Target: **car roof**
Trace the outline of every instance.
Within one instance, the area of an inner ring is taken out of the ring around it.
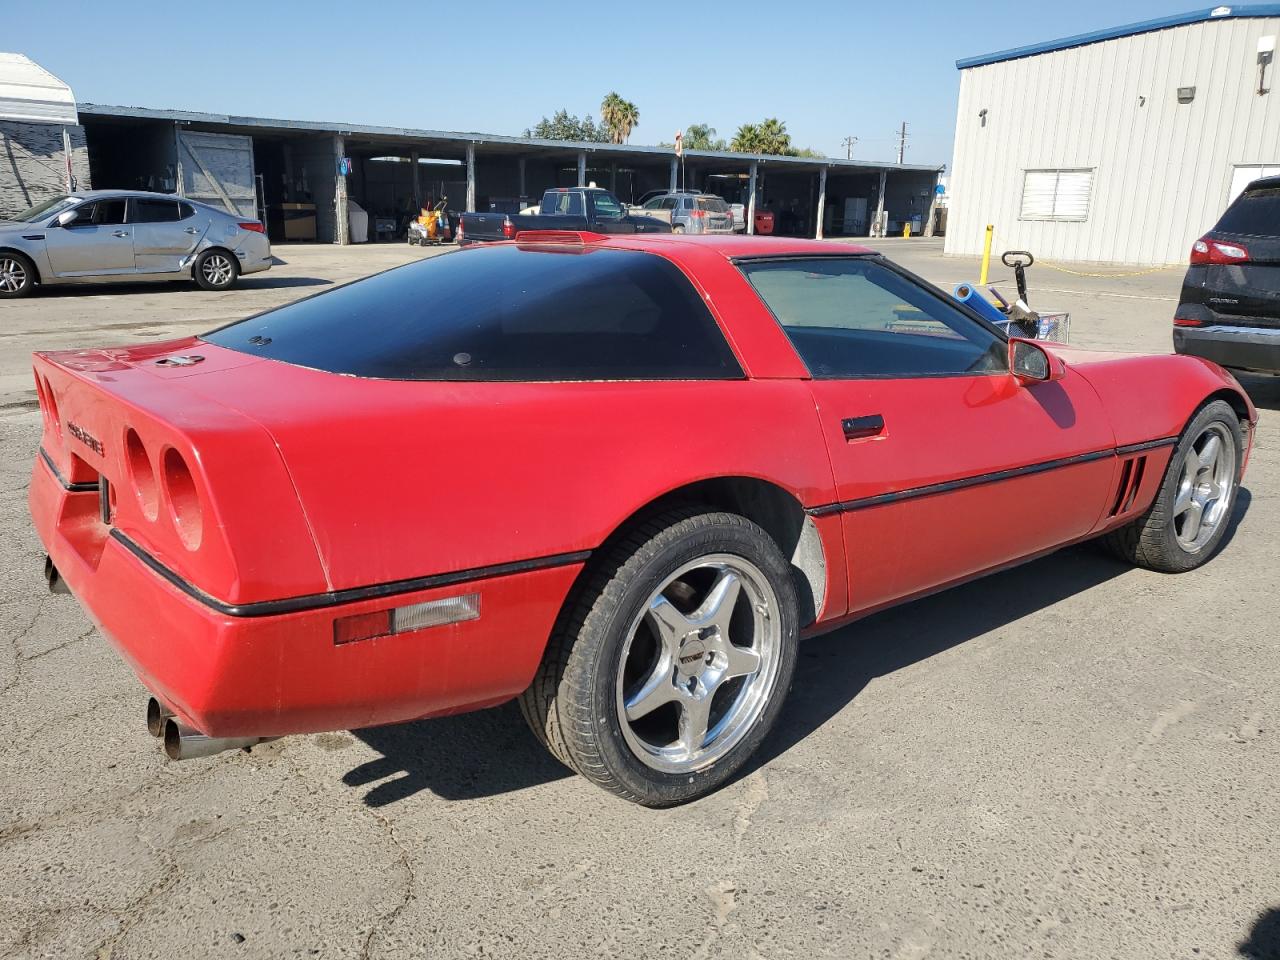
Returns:
[[[84,200],[108,197],[124,197],[169,200],[183,200],[187,202],[197,202],[173,194],[148,191],[105,189],[98,190],[74,191],[67,195],[71,197]]]
[[[862,245],[822,240],[738,234],[647,234],[643,235],[612,235],[605,238],[604,245],[630,249],[650,249],[654,246],[696,247],[707,248],[727,258],[812,255],[865,255],[877,252]]]
[[[1252,181],[1245,187],[1245,191],[1253,189],[1265,189],[1280,188],[1280,175],[1276,176],[1265,177]]]

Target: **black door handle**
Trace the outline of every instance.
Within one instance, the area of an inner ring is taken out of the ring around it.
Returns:
[[[883,416],[878,414],[842,419],[842,429],[846,440],[852,440],[872,437],[883,433],[885,425]]]

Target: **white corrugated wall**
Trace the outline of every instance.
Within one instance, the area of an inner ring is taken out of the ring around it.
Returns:
[[[1280,18],[1234,18],[1201,22],[962,70],[945,251],[950,254],[981,254],[985,224],[995,224],[993,250],[1026,249],[1045,259],[1142,264],[1184,263],[1192,242],[1213,225],[1227,203],[1233,170],[1237,164],[1280,164],[1280,57],[1266,70],[1271,93],[1258,95],[1257,41],[1280,33]],[[1084,222],[1019,220],[1026,169],[1094,169],[1089,213]],[[1177,88],[1195,86],[1193,103],[1178,103]],[[985,127],[977,114],[987,109]]]

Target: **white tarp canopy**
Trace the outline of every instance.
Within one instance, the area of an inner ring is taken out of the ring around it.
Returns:
[[[10,120],[72,125],[79,124],[75,98],[70,87],[22,54],[0,52],[0,120]]]

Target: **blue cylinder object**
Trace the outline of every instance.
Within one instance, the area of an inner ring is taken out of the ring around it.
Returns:
[[[963,283],[957,285],[953,291],[953,298],[973,309],[992,323],[1000,324],[1002,328],[1008,321],[1008,317],[980,293],[974,284]]]

